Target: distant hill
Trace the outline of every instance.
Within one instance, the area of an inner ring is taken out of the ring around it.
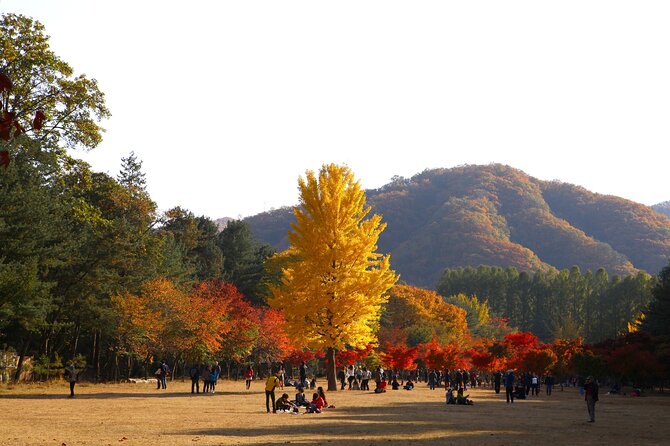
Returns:
[[[670,217],[670,201],[666,201],[652,206],[652,208],[658,212]]]
[[[228,223],[235,219],[227,217],[223,217],[215,220],[215,224],[217,225],[219,231],[221,231],[227,227]]]
[[[397,177],[380,189],[366,191],[368,202],[388,225],[380,237],[379,252],[390,252],[392,264],[406,283],[433,288],[443,269],[449,267],[495,265],[529,271],[567,268],[577,265],[583,270],[604,267],[611,274],[627,275],[643,269],[653,274],[665,266],[670,255],[670,220],[646,206],[621,198],[592,193],[583,188],[565,183],[540,181],[519,170],[503,165],[496,164],[484,166],[463,166],[450,169],[427,170],[408,179]],[[246,218],[254,234],[259,239],[280,249],[287,248],[287,232],[294,219],[292,209],[288,207]]]

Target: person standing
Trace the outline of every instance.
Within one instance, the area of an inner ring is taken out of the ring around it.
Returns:
[[[354,366],[355,365],[351,364],[347,367],[345,374],[346,372],[346,377],[348,385],[348,390],[352,390],[352,388],[353,382],[355,378],[355,373]]]
[[[365,390],[369,391],[369,381],[372,375],[370,370],[368,370],[366,366],[362,366],[361,377],[362,375],[361,385],[360,389],[365,391]]]
[[[337,376],[341,384],[341,389],[339,390],[343,390],[345,389],[346,381],[346,367],[344,367],[339,371]]]
[[[283,365],[280,365],[279,368],[278,376],[280,383],[279,385],[282,390],[283,390],[285,381],[285,370]]]
[[[538,396],[539,394],[539,380],[537,375],[533,373],[531,377],[531,395]]]
[[[278,378],[279,372],[274,375],[271,374],[268,378],[266,382],[265,390],[266,400],[266,405],[267,413],[270,413],[270,407],[269,403],[271,398],[272,404],[272,413],[276,413],[275,389],[280,386],[279,376]]]
[[[209,393],[211,384],[210,378],[211,370],[211,365],[207,365],[201,369],[201,377],[203,380],[203,394]]]
[[[586,404],[590,420],[588,422],[595,422],[595,404],[598,400],[598,392],[599,388],[597,383],[590,375],[586,380],[584,387]]]
[[[161,363],[161,377],[160,375],[162,389],[166,389],[166,379],[168,374],[170,370],[165,360],[164,359]]]
[[[244,373],[245,378],[246,388],[248,391],[250,388],[250,386],[254,376],[254,372],[252,367],[253,366],[249,365],[248,366]]]
[[[200,392],[199,379],[200,381],[200,370],[197,364],[193,364],[189,370],[189,375],[191,379],[192,382],[191,391],[192,394],[195,393],[199,394]]]
[[[506,399],[507,403],[514,403],[514,387],[515,379],[514,375],[513,370],[509,369],[505,377]]]
[[[433,370],[431,370],[428,376],[428,383],[430,390],[435,390],[437,377],[436,372]]]
[[[70,383],[70,394],[69,398],[73,398],[75,396],[74,391],[75,385],[78,380],[79,373],[76,369],[75,365],[71,363],[67,370],[69,385]]]
[[[163,372],[162,363],[160,362],[156,365],[156,369],[154,373],[157,380],[157,390],[161,390],[162,376]]]
[[[307,367],[305,361],[302,361],[299,367],[299,375],[300,383],[303,388],[308,386],[307,377]]]
[[[494,389],[496,394],[499,394],[500,392],[502,377],[502,373],[501,371],[497,371],[494,375]]]
[[[548,396],[552,395],[552,390],[554,383],[554,378],[551,374],[549,372],[545,378],[546,394]]]

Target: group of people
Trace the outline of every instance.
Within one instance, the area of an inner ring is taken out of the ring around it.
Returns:
[[[514,403],[514,398],[525,399],[530,395],[538,397],[541,381],[537,374],[529,372],[520,373],[518,378],[514,375],[514,371],[510,369],[506,372],[499,371],[495,372],[493,378],[495,394],[500,393],[502,383],[504,383],[506,394],[507,403]],[[549,372],[544,378],[545,392],[547,396],[552,394],[554,383],[554,378]]]
[[[215,393],[216,386],[221,372],[221,367],[217,361],[211,364],[193,364],[189,370],[189,376],[191,380],[191,393],[200,394],[200,380],[204,381],[203,382],[202,394],[211,393]]]
[[[306,413],[319,413],[326,408],[334,408],[334,406],[328,404],[325,392],[322,387],[318,387],[312,396],[312,400],[308,400],[305,392],[305,388],[301,383],[296,386],[297,393],[292,401],[287,393],[283,393],[279,399],[276,399],[275,392],[278,389],[283,389],[281,369],[274,374],[271,374],[267,379],[265,385],[266,409],[267,413],[271,413],[283,412],[296,414],[300,413],[300,409],[304,407]],[[306,375],[304,380],[300,381],[306,381]]]

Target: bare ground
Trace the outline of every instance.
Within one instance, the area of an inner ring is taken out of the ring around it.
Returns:
[[[77,385],[75,398],[68,399],[68,383],[45,385],[26,385],[0,389],[0,445],[220,445],[319,444],[328,446],[435,445],[670,445],[670,396],[655,395],[638,398],[602,394],[597,404],[597,423],[588,423],[585,403],[575,389],[557,390],[549,397],[543,395],[506,405],[504,394],[497,395],[490,389],[469,390],[474,406],[445,406],[443,390],[431,391],[421,384],[413,391],[392,391],[382,394],[354,391],[330,392],[327,399],[337,407],[320,414],[266,414],[262,383],[255,381],[250,391],[245,391],[243,382],[220,382],[216,394],[190,395],[190,383],[172,382],[166,391],[155,391],[155,384]],[[287,389],[292,398],[295,392]]]

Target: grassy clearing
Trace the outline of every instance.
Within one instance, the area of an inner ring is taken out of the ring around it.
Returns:
[[[670,440],[670,398],[660,395],[637,398],[603,395],[597,406],[597,423],[588,423],[585,403],[575,390],[555,391],[551,397],[542,396],[506,404],[503,396],[488,389],[469,391],[475,406],[445,406],[443,390],[431,391],[421,385],[413,391],[391,391],[379,395],[354,391],[332,392],[327,400],[337,407],[320,414],[266,414],[262,383],[255,381],[250,392],[245,390],[243,382],[222,382],[216,394],[190,395],[190,383],[170,382],[167,391],[157,391],[154,384],[78,385],[75,399],[68,399],[68,384],[29,385],[0,389],[0,445],[209,445],[320,444],[330,446],[406,445],[431,446],[440,444],[461,445],[667,445]]]

